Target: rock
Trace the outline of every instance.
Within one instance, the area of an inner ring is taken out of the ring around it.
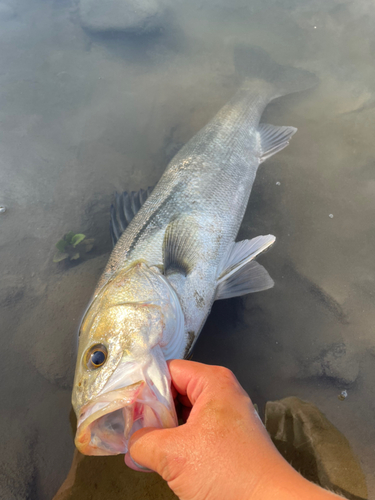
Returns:
[[[364,474],[359,463],[352,450],[348,441],[320,411],[315,405],[301,400],[296,397],[289,397],[275,402],[267,402],[265,412],[265,422],[266,428],[281,454],[306,478],[349,499],[356,500],[367,499],[367,488]]]
[[[343,343],[337,343],[332,345],[327,349],[323,350],[319,356],[308,366],[304,372],[303,376],[310,376],[327,377],[336,381],[339,385],[350,386],[356,381],[359,373],[359,361],[356,355]]]
[[[93,457],[81,455],[76,449],[73,459],[72,465],[68,475],[65,481],[55,496],[53,500],[68,500],[72,499],[89,500],[117,500],[121,498],[137,498],[147,500],[177,500],[177,498],[169,488],[167,484],[161,477],[156,474],[141,474],[130,469],[124,465],[124,455],[112,456],[101,456]]]
[[[82,26],[89,31],[98,32],[122,32],[132,34],[142,34],[151,32],[161,28],[164,9],[162,5],[156,0],[80,0],[80,17]]]

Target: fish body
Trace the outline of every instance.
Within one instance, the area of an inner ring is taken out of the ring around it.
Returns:
[[[163,248],[166,229],[172,222],[186,238],[185,246],[195,247],[200,254],[190,257],[194,263],[192,271],[185,276],[177,272],[169,275],[169,280],[177,292],[185,317],[185,331],[188,341],[198,336],[215,298],[217,280],[222,270],[223,261],[238,232],[248,201],[262,154],[258,126],[261,115],[268,101],[260,88],[250,91],[243,89],[188,143],[179,152],[172,160],[159,182],[116,245],[98,287],[119,270],[141,259],[155,266],[164,267]],[[185,347],[177,355],[181,358],[185,353]]]
[[[284,67],[263,60],[263,67],[257,79],[245,78],[243,86],[215,117],[184,146],[171,161],[162,177],[150,195],[123,195],[116,198],[116,206],[112,211],[112,235],[116,244],[81,325],[79,348],[72,402],[78,417],[77,446],[85,454],[113,454],[126,452],[128,440],[134,431],[144,426],[169,427],[177,424],[166,360],[187,356],[198,337],[214,301],[270,288],[273,283],[266,270],[253,259],[275,241],[274,235],[267,235],[235,243],[236,238],[260,163],[285,147],[296,130],[292,127],[277,127],[260,123],[261,116],[270,100],[290,92],[311,86],[312,74],[292,69],[287,77]],[[239,51],[241,59],[255,61],[259,53]]]

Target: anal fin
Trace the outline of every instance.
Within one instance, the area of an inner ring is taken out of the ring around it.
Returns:
[[[272,235],[259,236],[251,240],[245,240],[234,244],[225,264],[225,269],[218,280],[215,300],[218,300],[243,295],[268,289],[272,287],[274,283],[265,268],[255,261],[255,257],[269,248],[274,242],[276,238]]]
[[[286,147],[289,143],[291,138],[296,132],[297,128],[289,126],[276,126],[268,124],[263,123],[258,126],[258,132],[261,146],[260,157],[261,163]]]

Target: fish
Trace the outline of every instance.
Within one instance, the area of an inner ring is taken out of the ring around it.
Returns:
[[[77,361],[71,402],[77,416],[76,446],[81,453],[88,455],[111,455],[127,453],[130,436],[141,427],[169,428],[178,425],[166,360],[189,356],[215,301],[269,289],[275,284],[265,268],[254,259],[274,243],[276,237],[270,234],[235,242],[242,221],[259,165],[286,147],[297,129],[290,126],[277,126],[261,123],[262,114],[269,102],[284,95],[309,88],[316,84],[316,77],[306,70],[278,65],[261,48],[237,47],[234,53],[235,66],[243,83],[236,93],[211,121],[177,152],[155,187],[129,193],[116,194],[111,210],[111,234],[114,247],[80,325]]]

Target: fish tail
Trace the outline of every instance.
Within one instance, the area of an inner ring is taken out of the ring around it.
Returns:
[[[242,45],[235,47],[234,53],[234,60],[237,73],[245,80],[243,86],[251,88],[251,80],[256,80],[259,86],[259,81],[268,82],[271,86],[271,99],[292,93],[308,89],[312,87],[318,83],[318,78],[312,73],[303,69],[294,67],[281,65],[272,60],[270,56],[264,50],[259,47],[251,47]]]

